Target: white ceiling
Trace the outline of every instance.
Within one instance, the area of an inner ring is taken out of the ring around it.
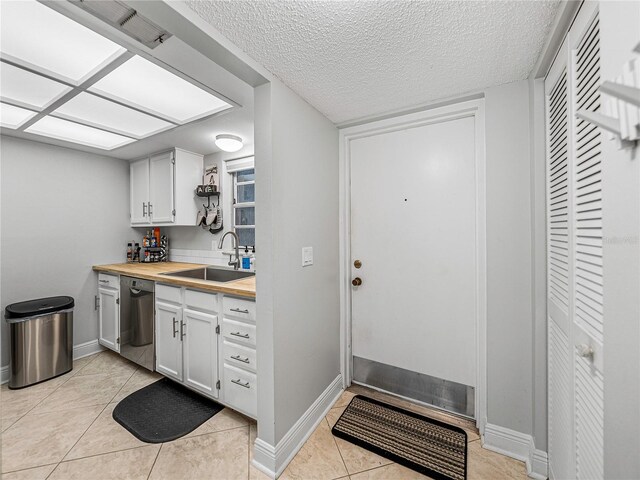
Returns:
[[[560,4],[558,0],[532,1],[420,1],[386,0],[355,1],[277,0],[243,1],[213,0],[202,1],[188,0],[188,5],[224,35],[337,124],[407,108],[491,86],[527,78],[538,57]]]

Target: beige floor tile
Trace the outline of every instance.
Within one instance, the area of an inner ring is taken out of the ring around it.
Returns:
[[[314,432],[307,441],[285,470],[280,478],[283,480],[291,480],[334,479],[342,477],[348,474],[330,430],[326,422],[321,422]]]
[[[342,407],[346,407],[350,402],[352,398],[357,394],[346,389],[336,403],[334,404],[332,408]]]
[[[248,419],[235,411],[225,408],[192,432],[186,435],[185,437],[190,437],[232,429],[241,427],[245,427],[249,425]]]
[[[93,360],[78,374],[81,375],[104,374],[120,376],[127,374],[131,375],[135,372],[138,366],[115,353],[107,350],[97,354]]]
[[[2,469],[6,472],[56,463],[62,459],[102,410],[102,406],[89,407],[42,414],[36,414],[30,413],[19,420],[2,434]]]
[[[512,480],[515,479],[527,479],[526,467],[524,463],[482,448],[480,441],[475,441],[468,444],[468,480],[491,480],[499,478]]]
[[[112,376],[104,374],[96,374],[94,375],[80,375],[74,376],[34,408],[32,413],[40,413],[65,410],[86,406],[99,405],[105,405],[109,403],[129,378],[130,374],[125,374],[125,376]]]
[[[0,409],[2,419],[14,418],[18,418],[25,414],[48,396],[52,394],[57,387],[53,386],[45,386],[46,382],[34,386],[16,390],[10,390],[5,383],[0,389]]]
[[[113,400],[115,403],[120,401],[132,393],[143,388],[148,385],[164,377],[156,372],[152,372],[144,368],[138,368],[116,395]]]
[[[2,418],[1,421],[1,431],[3,432],[21,418],[22,417],[10,417],[8,418]]]
[[[48,465],[9,473],[2,474],[2,480],[46,480],[47,478],[57,465],[55,464]]]
[[[156,458],[161,445],[152,445],[144,447],[121,451],[64,462],[58,465],[48,480],[112,480],[116,479],[139,480],[146,480]]]
[[[351,480],[420,480],[429,479],[430,477],[421,474],[398,464],[392,463],[392,464],[363,472],[350,476]],[[499,477],[495,477],[494,480],[498,480]]]
[[[228,480],[242,479],[246,480],[248,476],[248,428],[238,428],[231,430],[193,437],[180,439],[163,445],[150,475],[149,480],[165,479],[169,480],[190,479],[218,478]]]
[[[68,460],[118,451],[138,447],[150,445],[139,440],[113,419],[112,413],[117,403],[109,404],[66,456],[64,460]]]

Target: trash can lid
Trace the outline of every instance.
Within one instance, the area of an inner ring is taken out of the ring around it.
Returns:
[[[5,310],[5,319],[18,318],[22,318],[40,315],[44,315],[67,309],[74,307],[74,299],[69,296],[57,296],[32,300],[16,303],[7,306]]]

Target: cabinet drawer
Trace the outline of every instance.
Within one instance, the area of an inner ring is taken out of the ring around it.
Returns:
[[[224,364],[224,380],[224,397],[227,404],[243,413],[255,418],[257,414],[257,400],[256,375],[252,373]]]
[[[223,341],[223,350],[224,362],[227,364],[246,369],[256,372],[256,350],[252,348],[243,346],[226,341]]]
[[[224,337],[233,341],[242,343],[253,346],[255,347],[256,343],[255,334],[256,336],[256,329],[255,325],[251,325],[246,323],[224,318],[222,328]]]
[[[156,299],[171,303],[182,304],[182,291],[181,287],[175,287],[156,283],[155,292]]]
[[[214,293],[211,293],[188,289],[186,289],[184,295],[185,296],[184,303],[188,307],[213,313],[218,311],[217,305],[218,299],[218,295]]]
[[[255,301],[225,296],[223,300],[225,316],[235,317],[239,319],[248,320],[255,322],[256,320],[256,308]]]
[[[98,278],[98,282],[99,286],[108,287],[112,288],[119,289],[119,277],[116,275],[112,275],[103,273],[99,273]]]

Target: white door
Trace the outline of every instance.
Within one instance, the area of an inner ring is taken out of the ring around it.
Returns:
[[[209,395],[217,398],[218,392],[216,385],[218,378],[218,360],[216,327],[218,323],[218,316],[199,312],[184,308],[183,312],[184,376],[185,383]]]
[[[182,320],[182,308],[172,305],[156,301],[156,371],[177,380],[182,381],[183,377],[183,343],[181,338],[180,327]]]
[[[134,162],[130,164],[130,216],[132,225],[141,224],[150,224],[150,219],[148,210],[149,194],[149,159],[145,159]]]
[[[571,478],[595,480],[604,478],[604,388],[603,365],[604,322],[603,299],[602,162],[601,146],[603,135],[599,128],[576,117],[578,111],[600,111],[600,65],[599,24],[597,2],[586,2],[581,9],[545,81],[547,129],[548,322],[549,472],[551,479]]]
[[[99,343],[104,346],[117,352],[120,350],[119,338],[119,294],[117,289],[109,288],[100,286],[98,289],[99,303]]]
[[[154,223],[174,222],[174,156],[174,152],[166,152],[149,157],[149,205],[151,220]]]
[[[363,284],[352,289],[352,336],[353,380],[473,416],[473,389],[476,385],[476,187],[475,120],[473,115],[350,140],[351,179],[351,277],[361,279]],[[443,382],[464,397],[462,407],[449,403],[449,393],[443,394]],[[401,389],[410,383],[419,386],[413,392]],[[353,266],[356,261],[361,263],[360,269]]]

